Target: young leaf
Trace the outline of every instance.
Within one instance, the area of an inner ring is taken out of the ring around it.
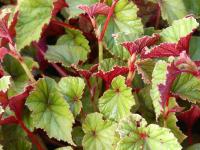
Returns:
[[[117,121],[126,116],[129,114],[130,114],[130,110],[131,108],[135,103],[134,97],[133,97],[132,93],[132,89],[126,86],[125,81],[125,77],[121,76],[117,76],[119,77],[114,78],[111,84],[111,88],[109,90],[105,91],[103,95],[99,100],[99,109],[101,113],[105,116],[110,119],[116,120]]]
[[[119,133],[121,133],[121,139],[118,144],[117,149],[118,150],[125,150],[123,149],[130,150],[142,150],[140,149],[147,150],[154,150],[159,149],[162,147],[163,150],[169,150],[167,149],[174,150],[181,150],[182,148],[181,146],[176,139],[169,129],[160,127],[159,126],[154,124],[146,125],[146,121],[140,116],[136,114],[131,114],[131,115],[121,120],[119,124],[120,124],[118,128]]]
[[[51,139],[53,137],[59,140],[61,140],[66,141],[73,145],[72,136],[71,138],[72,125],[74,121],[73,115],[72,114],[69,109],[69,107],[67,103],[58,90],[58,87],[56,83],[53,79],[49,78],[45,78],[38,80],[35,90],[31,93],[27,99],[26,104],[31,111],[32,111],[31,116],[33,120],[34,127],[37,128],[41,128],[45,130]]]
[[[103,120],[103,115],[99,113],[94,113],[87,115],[87,116],[82,126],[85,135],[82,142],[83,148],[85,150],[94,150],[96,149],[101,150],[112,149],[112,145],[114,141],[114,137],[116,128],[116,124],[108,120]]]
[[[108,14],[110,7],[108,6],[104,3],[96,3],[90,6],[90,7],[86,5],[79,5],[78,7],[87,13],[89,17],[94,17],[96,15],[100,15],[98,14],[103,15],[108,15]]]
[[[188,147],[186,150],[199,150],[200,148],[200,143],[196,143],[198,144],[194,144]]]
[[[71,18],[76,17],[82,13],[83,13],[83,10],[82,10],[77,7],[81,4],[84,5],[91,5],[98,2],[98,0],[78,0],[80,1],[74,0],[67,0],[65,1],[69,4],[69,8],[67,8],[67,12],[69,13],[69,18]]]
[[[178,122],[176,115],[177,110],[175,109],[180,109],[180,108],[176,102],[176,99],[171,97],[169,100],[169,102],[165,110],[165,114],[167,115],[163,118],[161,116],[161,123],[162,127],[163,125],[167,128],[171,129],[172,132],[178,140],[180,144],[181,143],[183,142],[183,141],[186,137],[182,132],[177,125],[177,120]]]
[[[193,32],[199,25],[199,23],[192,17],[187,17],[189,18],[185,18],[177,20],[174,21],[171,26],[165,29],[160,33],[162,43],[163,42],[177,43],[180,39],[180,38],[185,37]]]
[[[101,62],[100,63],[99,67],[99,71],[96,73],[94,75],[103,79],[106,83],[106,88],[110,88],[109,87],[113,79],[114,78],[118,76],[118,75],[122,75],[128,73],[128,67],[125,66],[124,62],[118,59],[108,58],[109,59],[105,59]]]
[[[176,95],[180,96],[182,99],[191,101],[192,102],[197,103],[195,102],[200,102],[200,80],[199,78],[194,76],[191,74],[186,73],[182,73],[174,82],[172,89],[173,93]]]
[[[87,60],[87,56],[90,51],[89,43],[85,37],[83,36],[81,31],[72,29],[67,29],[67,34],[62,36],[58,39],[57,44],[53,46],[48,46],[48,50],[45,56],[46,59],[50,62],[56,62],[62,63],[63,66],[69,66],[73,64],[77,64],[79,61],[83,61],[83,62]],[[66,55],[63,55],[64,54]]]
[[[178,56],[180,55],[181,51],[180,51],[176,48],[176,44],[172,43],[161,43],[160,45],[153,47],[150,51],[147,47],[143,49],[142,53],[141,54],[141,58],[145,59],[146,58],[158,58],[163,57]]]
[[[160,36],[157,34],[152,35],[154,36],[145,36],[141,38],[139,38],[132,42],[125,42],[121,44],[129,51],[130,55],[132,55],[134,53],[139,53],[146,47],[152,46],[152,45],[156,44],[156,43],[159,39]]]
[[[168,21],[170,24],[175,20],[180,19],[187,15],[187,12],[184,4],[182,0],[175,0],[177,1],[169,0],[161,0],[163,1],[157,0],[150,0],[148,1],[156,2],[158,3],[161,9],[161,14],[163,19]],[[176,7],[177,6],[179,7]]]
[[[127,50],[120,45],[122,43],[126,41],[131,41],[138,37],[143,33],[143,26],[140,19],[137,17],[137,13],[138,9],[134,3],[130,1],[126,0],[120,0],[116,5],[115,10],[114,8],[114,13],[111,18],[106,31],[104,39],[105,43],[106,43],[107,49],[109,49],[111,53],[120,58],[126,59],[130,57],[129,56]],[[105,16],[99,16],[97,20],[98,24],[101,24],[105,22],[106,18]],[[121,39],[120,42],[117,42],[116,38],[118,37]]]
[[[73,112],[74,116],[76,116],[80,113],[82,106],[81,98],[82,98],[83,91],[85,87],[85,84],[83,79],[78,77],[64,77],[63,79],[62,77],[59,83],[60,90],[61,92],[64,96],[67,102],[69,103],[71,111]]]
[[[10,82],[10,76],[4,76],[0,78],[0,91],[6,92],[8,89],[11,83]]]
[[[53,1],[51,0],[20,0],[18,6],[19,11],[19,15],[16,27],[16,39],[17,49],[20,50],[31,43],[33,41],[38,41],[40,37],[44,25],[48,24],[51,18],[51,14],[53,9]]]

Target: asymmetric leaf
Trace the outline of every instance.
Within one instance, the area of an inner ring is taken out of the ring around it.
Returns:
[[[45,56],[48,61],[51,62],[62,63],[63,66],[69,66],[72,64],[76,64],[80,61],[84,61],[83,62],[87,60],[87,56],[90,51],[89,43],[85,37],[83,36],[81,31],[72,29],[67,29],[67,34],[64,35],[59,38],[56,45],[52,46],[48,45],[48,50]]]
[[[172,90],[175,94],[179,96],[183,99],[191,101],[195,103],[198,102],[200,102],[200,80],[199,78],[194,76],[191,74],[186,73],[182,73],[174,82]]]
[[[148,1],[156,2],[158,3],[161,9],[161,14],[163,19],[166,20],[171,24],[174,20],[180,19],[186,16],[187,14],[185,6],[183,2],[183,0],[175,0],[177,1],[169,0],[150,0]]]
[[[84,80],[78,77],[64,77],[63,79],[62,77],[59,83],[59,87],[61,92],[64,96],[67,102],[69,103],[71,111],[73,112],[74,116],[76,116],[80,113],[82,106],[82,102],[80,101],[82,97],[82,95],[84,91],[85,85]]]
[[[115,132],[116,128],[116,124],[108,120],[103,120],[103,115],[99,113],[92,113],[87,116],[84,122],[82,127],[85,134],[85,135],[82,142],[83,148],[85,150],[109,150],[107,149],[111,150],[112,149],[112,145],[114,141]]]
[[[104,3],[96,3],[90,6],[85,5],[81,5],[78,7],[87,13],[89,17],[94,17],[96,15],[100,15],[98,14],[104,15],[108,15],[108,14],[110,7],[108,6]]]
[[[177,20],[174,21],[171,26],[165,29],[160,33],[161,37],[161,41],[163,42],[167,42],[176,43],[180,40],[181,37],[185,37],[194,31],[199,25],[199,24],[196,20],[196,19],[192,17],[187,17],[189,18],[185,18]]]
[[[111,84],[111,88],[109,90],[105,91],[103,95],[99,100],[99,109],[102,114],[108,118],[114,120],[119,120],[124,117],[130,114],[130,110],[131,108],[135,103],[134,97],[133,97],[132,93],[132,89],[126,86],[125,81],[125,77],[121,76],[117,76],[119,77],[114,78]]]
[[[79,1],[75,0],[67,0],[65,1],[69,4],[69,8],[67,8],[67,12],[69,13],[69,18],[77,17],[78,15],[84,12],[84,11],[78,8],[78,7],[80,4],[85,5],[91,5],[99,1],[97,0],[77,0]]]
[[[45,130],[50,138],[54,137],[55,138],[59,140],[61,140],[66,141],[73,145],[72,136],[71,138],[72,125],[74,121],[73,115],[72,114],[69,109],[69,107],[63,96],[59,93],[57,84],[56,83],[53,79],[49,78],[44,78],[39,80],[38,79],[35,90],[31,93],[27,99],[26,104],[28,107],[32,112],[31,116],[33,120],[34,127],[37,128],[41,128]]]
[[[120,0],[116,5],[115,9],[114,10],[114,15],[112,16],[107,28],[104,39],[105,42],[107,47],[111,53],[118,57],[125,59],[129,58],[129,55],[126,49],[121,46],[120,44],[126,41],[131,41],[135,40],[135,38],[139,37],[143,32],[143,26],[140,19],[137,17],[137,13],[138,9],[134,3],[130,1],[126,0]],[[99,16],[98,19],[98,24],[101,24],[101,27],[104,22],[105,22],[106,18],[105,16]],[[117,41],[118,36],[121,40],[119,41]]]
[[[109,59],[105,59],[101,62],[100,63],[98,69],[100,70],[96,73],[95,74],[96,76],[101,78],[106,82],[107,86],[106,88],[109,88],[110,85],[112,80],[119,75],[122,75],[128,73],[128,68],[124,62],[119,59],[107,58]]]
[[[31,43],[33,41],[38,41],[40,37],[44,25],[48,24],[51,18],[51,14],[53,9],[53,1],[51,0],[20,0],[18,5],[19,7],[19,15],[16,27],[16,42],[18,50],[20,50]]]
[[[120,125],[118,129],[119,132],[125,133],[127,134],[122,134],[121,139],[118,144],[117,149],[118,150],[142,150],[140,149],[147,150],[153,150],[160,149],[162,146],[162,150],[181,150],[182,148],[175,137],[174,136],[169,129],[160,127],[159,126],[154,124],[146,125],[146,121],[143,118],[136,114],[133,114],[125,118],[120,121]]]

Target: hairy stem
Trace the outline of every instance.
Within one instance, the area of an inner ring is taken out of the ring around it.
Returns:
[[[24,122],[19,119],[18,118],[19,124],[26,133],[31,140],[33,144],[35,144],[38,150],[44,150],[44,149],[41,145],[36,136],[25,126]]]
[[[136,54],[134,54],[136,53],[132,54],[131,59],[130,57],[128,64],[129,68],[129,72],[126,80],[127,87],[128,85],[130,87],[135,76],[135,68]]]
[[[106,31],[108,25],[112,15],[113,15],[114,10],[116,5],[119,0],[114,0],[114,2],[113,2],[108,14],[108,15],[104,24],[103,29],[99,38],[99,41],[102,41]]]
[[[98,49],[99,53],[99,64],[103,59],[103,45],[102,41],[99,40],[98,43],[99,51]]]

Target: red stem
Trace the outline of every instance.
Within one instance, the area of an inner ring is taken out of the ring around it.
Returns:
[[[68,28],[79,30],[79,29],[71,25],[64,22],[59,21],[55,19],[52,19],[51,22],[52,23],[63,27]]]
[[[116,5],[119,0],[114,0],[114,2],[113,2],[108,14],[108,15],[104,24],[103,29],[99,38],[99,41],[102,41],[106,31],[108,25],[112,15],[113,15],[114,9]]]
[[[157,29],[159,26],[160,22],[160,18],[161,14],[160,5],[158,3],[157,8],[158,6],[157,10],[157,14],[155,28]]]
[[[38,150],[44,150],[44,149],[41,145],[37,138],[36,137],[25,125],[23,121],[20,120],[22,119],[18,119],[18,122],[19,124],[22,128],[27,134],[28,136],[31,140],[33,144],[35,144]]]
[[[59,66],[58,65],[54,63],[50,63],[62,77],[63,77],[67,76],[66,72]],[[45,55],[45,54],[39,46],[35,43],[33,45],[38,49],[43,56]]]
[[[136,55],[134,52],[129,60],[128,65],[129,67],[129,71],[126,81],[127,86],[131,87],[133,79],[134,79],[135,73],[135,67]]]

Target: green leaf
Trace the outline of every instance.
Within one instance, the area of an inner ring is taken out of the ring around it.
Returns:
[[[11,85],[10,80],[10,76],[4,76],[0,78],[0,91],[6,92],[8,90],[10,83]]]
[[[71,146],[66,146],[68,147],[62,147],[54,149],[56,150],[73,150]]]
[[[53,137],[59,140],[67,141],[71,144],[73,144],[72,138],[71,137],[72,125],[74,121],[73,115],[72,114],[69,109],[69,107],[67,103],[64,98],[58,90],[58,87],[56,83],[53,79],[49,78],[43,78],[39,80],[38,79],[35,90],[31,93],[27,99],[26,104],[28,107],[32,112],[31,116],[33,120],[34,127],[37,128],[41,128],[45,130],[51,139]]]
[[[189,18],[178,19],[180,20],[176,20],[171,24],[173,25],[165,29],[160,33],[162,42],[168,42],[177,43],[181,37],[184,37],[191,33],[191,32],[199,26],[199,23],[192,17],[187,17]]]
[[[114,69],[113,68],[113,67],[118,66],[118,67],[121,66],[127,66],[127,64],[123,61],[119,59],[109,58],[105,59],[104,60],[100,62],[98,69],[104,71],[104,72],[108,72]]]
[[[87,60],[87,56],[90,51],[89,43],[85,37],[83,36],[81,31],[72,29],[67,29],[67,34],[64,35],[59,38],[56,45],[52,46],[48,46],[48,50],[45,56],[45,57],[49,62],[53,62],[58,63],[56,62],[62,63],[63,66],[69,66],[72,64],[76,64],[80,61],[84,61],[83,62]],[[64,54],[66,55],[63,55]]]
[[[174,82],[173,86],[172,91],[183,99],[186,100],[188,100],[195,103],[198,102],[200,102],[200,79],[196,77],[191,74],[186,73],[182,73]]]
[[[187,148],[186,150],[199,150],[200,148],[200,143],[198,143],[193,145],[192,145]]]
[[[0,129],[1,135],[3,139],[1,142],[1,143],[3,146],[4,150],[30,150],[32,149],[32,145],[31,142],[30,142],[28,137],[27,137],[25,132],[24,132],[20,126],[16,125],[4,125],[0,127],[3,127],[1,128]]]
[[[15,58],[9,55],[7,55],[4,57],[3,66],[4,70],[11,76],[11,81],[14,81],[10,83],[12,84],[11,85],[8,91],[8,95],[11,96],[15,95],[16,94],[21,93],[24,89],[24,88],[28,83],[28,81],[29,79],[21,65]]]
[[[200,14],[200,1],[196,0],[183,0],[184,3],[186,8],[189,13],[197,15],[199,18]]]
[[[117,150],[142,150],[140,149],[147,150],[156,150],[162,148],[162,150],[181,150],[182,148],[175,137],[174,136],[169,129],[160,127],[158,125],[152,124],[151,124],[147,126],[145,120],[140,116],[136,114],[132,114],[126,118],[122,119],[119,124],[118,130],[121,134],[121,139],[118,144]]]
[[[83,91],[84,93],[85,84],[83,79],[78,77],[65,77],[60,79],[59,85],[61,92],[64,96],[67,102],[69,103],[71,111],[73,112],[74,116],[76,116],[80,113],[82,106],[82,102],[80,101],[82,97]]]
[[[66,0],[66,1],[69,5],[68,9],[67,7],[67,11],[69,14],[69,18],[77,17],[79,14],[84,13],[80,8],[79,10],[78,6],[81,4],[82,5],[91,5],[98,2],[98,0]]]
[[[194,60],[200,60],[200,37],[196,36],[194,36],[191,38],[190,45],[190,49],[189,47],[190,51],[190,55],[193,61]]]
[[[157,119],[161,113],[162,110],[163,112],[163,109],[161,105],[162,99],[161,100],[161,95],[159,89],[159,85],[161,84],[165,84],[166,80],[167,71],[168,63],[162,60],[159,60],[156,64],[152,74],[152,87],[150,91],[151,99],[152,97],[153,105],[155,110],[156,116]]]
[[[108,120],[103,120],[103,115],[99,113],[93,113],[88,115],[87,116],[82,127],[85,134],[85,135],[82,142],[83,148],[85,150],[109,150],[107,149],[111,150],[112,149],[112,145],[114,141],[115,132],[116,128],[116,124]]]
[[[114,78],[111,84],[111,89],[108,90],[104,92],[103,96],[99,99],[99,109],[101,113],[105,116],[110,119],[118,120],[130,114],[130,110],[133,105],[136,103],[132,94],[132,89],[126,86],[125,81],[125,77],[121,76],[117,76],[119,77]]]
[[[142,78],[144,82],[144,83],[149,84],[151,83],[152,75],[153,70],[155,65],[155,61],[151,59],[143,59],[145,60],[140,60],[136,62],[136,65],[138,74],[141,74]]]
[[[183,0],[175,0],[177,1],[171,0],[148,0],[150,1],[158,3],[161,9],[161,14],[163,19],[168,21],[170,25],[174,20],[180,19],[186,16],[187,14],[187,12],[185,6],[183,2]]]
[[[31,43],[33,41],[38,41],[40,37],[42,30],[45,24],[48,24],[51,18],[51,14],[53,7],[53,1],[51,0],[20,0],[18,4],[19,14],[17,23],[16,28],[16,39],[17,49],[20,50]]]
[[[131,132],[135,132],[138,128],[139,127],[146,127],[147,125],[147,124],[146,120],[139,115],[137,114],[130,114],[128,117],[124,118],[121,120],[120,121],[118,125],[118,129],[117,130],[120,135],[121,138],[128,136]]]
[[[75,144],[80,147],[82,146],[82,142],[84,134],[84,133],[81,126],[76,126],[78,127],[74,127],[72,133],[72,138]]]
[[[112,16],[107,28],[104,38],[104,41],[106,44],[107,49],[114,55],[122,59],[128,59],[130,55],[129,54],[127,50],[120,45],[122,42],[135,40],[137,38],[143,33],[143,26],[141,21],[142,20],[137,17],[137,13],[138,9],[134,3],[128,0],[119,0],[119,1],[116,5],[113,16]],[[97,19],[98,24],[102,27],[106,19],[106,16],[99,16]]]

